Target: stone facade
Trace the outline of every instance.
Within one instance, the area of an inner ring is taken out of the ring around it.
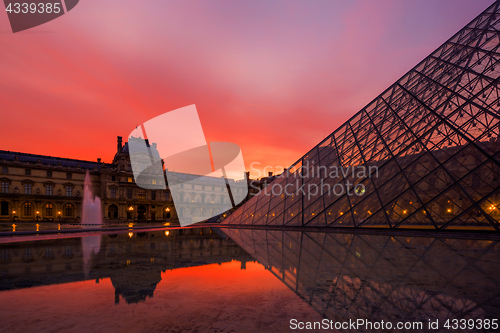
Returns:
[[[79,221],[81,214],[81,209],[85,174],[89,172],[92,181],[94,194],[101,198],[102,206],[102,213],[104,220],[120,220],[163,221],[174,222],[178,221],[173,202],[169,190],[144,190],[135,185],[128,155],[127,143],[123,145],[122,138],[118,137],[117,151],[111,163],[104,163],[98,158],[96,162],[0,150],[0,221]]]

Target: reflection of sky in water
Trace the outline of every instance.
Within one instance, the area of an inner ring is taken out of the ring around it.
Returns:
[[[499,313],[498,273],[500,265],[498,241],[486,241],[437,238],[310,233],[268,230],[221,229],[199,228],[195,229],[116,234],[20,243],[0,244],[1,259],[0,266],[0,318],[6,331],[126,331],[135,326],[142,331],[230,331],[287,331],[292,317],[304,321],[320,321],[323,315],[334,320],[362,318],[373,320],[420,320],[430,318],[495,318]]]

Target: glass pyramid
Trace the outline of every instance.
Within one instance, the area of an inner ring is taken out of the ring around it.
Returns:
[[[500,205],[500,92],[498,79],[500,72],[500,23],[499,2],[496,2],[310,151],[264,189],[226,219],[223,224],[372,228],[463,229],[485,229],[499,231]]]

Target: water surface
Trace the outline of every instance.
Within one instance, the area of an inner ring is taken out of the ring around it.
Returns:
[[[281,332],[290,331],[290,321],[319,322],[324,318],[337,322],[361,319],[376,321],[422,321],[460,318],[471,319],[500,318],[500,248],[498,242],[489,240],[440,238],[269,230],[192,228],[144,232],[134,232],[0,244],[0,319],[5,332],[55,332],[59,331],[94,332]]]

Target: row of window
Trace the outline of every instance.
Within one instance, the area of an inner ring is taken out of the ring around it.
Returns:
[[[27,184],[24,184],[24,194],[32,194],[32,192],[33,184],[29,183],[25,183]],[[7,182],[2,182],[1,185],[1,193],[9,193],[9,183]],[[46,193],[44,194],[52,196],[53,194],[53,185],[46,185],[45,187]],[[66,186],[65,188],[66,192],[66,196],[72,196],[73,194],[73,187],[71,186]]]
[[[24,186],[24,194],[32,194],[33,184],[27,182]],[[50,196],[54,195],[53,194],[54,185],[49,184],[45,186],[45,194]],[[9,182],[1,182],[1,193],[9,193]],[[138,199],[146,199],[146,189],[138,189]],[[66,186],[65,188],[66,192],[66,196],[73,196],[73,186]],[[110,198],[117,198],[117,188],[110,188]],[[128,187],[126,193],[127,199],[133,199],[133,189]],[[151,200],[157,200],[157,195],[156,191],[151,191]],[[166,194],[166,201],[169,197],[168,191]]]
[[[75,210],[75,206],[69,203],[63,205],[62,212],[58,212],[59,217],[61,214],[65,217],[73,217]],[[29,202],[25,202],[22,206],[22,210],[23,216],[33,216],[34,210],[34,204]],[[56,213],[54,204],[48,203],[43,206],[45,217],[55,217]],[[2,201],[0,207],[0,215],[9,215],[10,211],[9,207],[9,203],[5,201]],[[40,216],[40,212],[37,211],[36,214]],[[13,212],[14,216],[17,213]]]
[[[4,174],[8,174],[8,167],[4,166],[2,168],[2,173]],[[47,177],[49,178],[53,177],[53,172],[49,170],[48,170],[46,174]],[[25,175],[27,176],[31,176],[31,169],[25,169]],[[72,173],[66,173],[66,179],[72,179]]]
[[[144,189],[139,188],[138,191],[137,195],[138,199],[146,199],[146,190]],[[126,193],[126,195],[127,199],[133,199],[133,190],[132,188],[127,188]],[[116,198],[117,190],[116,188],[111,188],[110,191],[110,197],[112,198]],[[151,191],[151,200],[157,200],[157,191]],[[169,195],[168,191],[165,195],[165,199],[167,200],[169,199]]]
[[[3,166],[2,169],[2,173],[4,174],[8,174],[8,168],[7,166]],[[48,178],[52,178],[53,176],[53,172],[49,170],[48,170],[46,175]],[[25,175],[27,176],[31,176],[31,169],[25,169]],[[66,179],[72,179],[72,173],[66,173]],[[128,182],[131,183],[133,182],[133,177],[128,177]],[[113,182],[116,181],[116,176],[113,175],[112,177],[111,175],[111,179]],[[153,183],[156,184],[156,181]]]

